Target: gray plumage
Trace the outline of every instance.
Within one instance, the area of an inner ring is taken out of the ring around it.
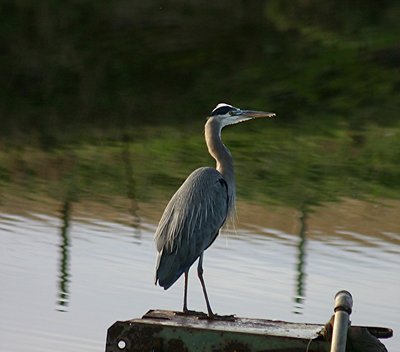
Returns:
[[[203,251],[209,247],[215,239],[227,216],[229,199],[228,194],[228,186],[220,173],[212,168],[204,167],[196,170],[190,175],[169,202],[161,219],[156,234],[156,241],[157,249],[160,253],[157,268],[157,276],[159,285],[167,289],[190,267]]]
[[[235,182],[232,156],[221,140],[221,129],[228,125],[260,117],[272,117],[276,114],[239,109],[224,103],[219,103],[205,124],[205,139],[210,154],[217,161],[216,169],[209,167],[202,167],[192,172],[170,200],[161,218],[155,234],[155,240],[158,253],[156,268],[156,283],[167,289],[185,273],[184,299],[184,312],[188,312],[187,305],[187,290],[188,272],[192,264],[199,258],[198,275],[201,282],[207,306],[209,317],[213,316],[202,275],[203,271],[202,266],[203,252],[213,243],[226,220],[233,212],[235,205]]]

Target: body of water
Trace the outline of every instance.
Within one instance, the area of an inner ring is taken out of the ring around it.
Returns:
[[[153,240],[157,217],[162,211],[163,202],[139,205],[138,216],[134,218],[119,207],[96,206],[92,204],[78,204],[58,205],[52,201],[36,202],[4,198],[0,220],[0,279],[2,283],[0,305],[0,349],[7,352],[32,351],[69,351],[73,350],[96,351],[104,349],[107,328],[115,321],[140,317],[151,308],[178,310],[182,308],[183,278],[167,291],[153,285],[155,250]],[[240,202],[238,211],[239,221],[235,229],[224,230],[210,249],[206,251],[204,259],[205,277],[214,312],[249,317],[277,319],[300,322],[325,323],[332,315],[334,294],[341,289],[349,290],[354,298],[354,308],[351,318],[354,325],[392,327],[395,331],[395,337],[383,341],[389,350],[400,349],[400,341],[396,335],[399,328],[400,262],[400,227],[394,215],[400,210],[399,202],[382,202],[373,204],[356,201],[344,201],[315,209],[314,213],[304,214],[286,208],[258,206]],[[189,290],[189,308],[205,311],[205,303],[195,270],[191,271]],[[40,211],[31,208],[32,204],[40,204]]]

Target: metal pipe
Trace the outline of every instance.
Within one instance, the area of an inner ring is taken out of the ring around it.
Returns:
[[[347,291],[343,290],[338,292],[335,296],[335,306],[334,310],[335,314],[330,352],[345,352],[346,349],[347,335],[350,322],[349,318],[352,311],[353,301],[351,294]]]

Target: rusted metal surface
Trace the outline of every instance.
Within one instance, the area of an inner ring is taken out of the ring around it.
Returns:
[[[212,320],[207,319],[201,315],[183,315],[177,312],[152,310],[148,312],[143,318],[122,322],[116,322],[108,331],[106,346],[106,352],[183,352],[232,352],[275,351],[290,352],[305,351],[309,345],[308,352],[322,352],[329,351],[329,345],[323,341],[319,334],[323,326],[310,324],[300,324],[269,320],[223,317]]]
[[[389,338],[393,336],[393,330],[389,328],[377,327],[370,327],[350,326],[348,332],[347,337],[346,352],[387,352],[386,348],[382,342],[379,339]],[[324,329],[321,333],[326,341],[332,341],[333,331],[334,326],[335,322],[335,315],[332,315],[331,319],[326,323]]]
[[[203,313],[184,315],[179,312],[156,310],[151,310],[140,319],[116,322],[108,330],[106,345],[106,352],[265,352],[269,351],[292,352],[328,352],[330,348],[330,340],[332,333],[332,324],[327,323],[325,327],[322,325],[286,322],[261,319],[253,319],[233,317],[219,317],[211,320]],[[362,341],[355,341],[361,336],[366,336],[367,333],[380,338],[391,337],[393,333],[391,329],[374,327],[372,328],[350,327],[349,338],[354,347]],[[360,351],[357,349],[350,349],[350,351]],[[377,339],[375,345],[380,344]],[[366,331],[362,334],[358,331]]]
[[[184,326],[199,329],[238,332],[243,332],[251,334],[257,334],[283,337],[311,339],[316,338],[323,327],[322,325],[299,323],[293,323],[275,320],[242,318],[231,316],[224,316],[209,320],[206,315],[199,313],[196,315],[186,315],[179,312],[156,310],[151,310],[144,315],[141,321],[157,321],[160,326],[173,326],[177,327]]]

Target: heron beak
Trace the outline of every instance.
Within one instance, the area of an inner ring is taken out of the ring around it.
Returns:
[[[276,115],[275,113],[269,112],[258,111],[246,110],[241,110],[241,116],[253,119],[256,118],[268,118],[275,117]]]

